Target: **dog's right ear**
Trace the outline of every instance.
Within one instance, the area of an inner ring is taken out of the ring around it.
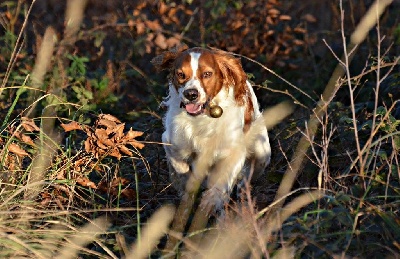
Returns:
[[[151,60],[151,62],[155,67],[158,71],[166,69],[169,69],[176,58],[180,53],[188,49],[188,46],[185,44],[180,44],[175,47],[155,57]]]

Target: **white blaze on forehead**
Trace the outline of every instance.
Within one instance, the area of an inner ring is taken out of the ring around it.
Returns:
[[[186,83],[185,82],[183,87],[179,88],[178,91],[179,95],[184,102],[184,103],[188,103],[188,101],[184,95],[184,91],[188,89],[195,89],[199,92],[199,96],[196,102],[199,103],[205,103],[207,99],[206,93],[202,86],[200,81],[198,77],[197,76],[197,72],[199,68],[199,61],[201,54],[202,53],[195,52],[191,52],[190,55],[191,59],[190,61],[190,65],[192,72],[192,77]]]
[[[196,78],[197,70],[199,66],[199,60],[201,53],[192,52],[191,54],[190,52],[191,60],[190,62],[193,73],[193,78]]]

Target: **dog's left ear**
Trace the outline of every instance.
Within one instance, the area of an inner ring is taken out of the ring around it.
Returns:
[[[155,67],[158,71],[166,69],[169,69],[176,58],[180,53],[188,49],[188,46],[185,44],[181,44],[155,57],[151,60],[151,62]]]
[[[235,99],[239,105],[243,105],[245,103],[245,99],[247,88],[246,84],[247,76],[242,67],[240,60],[229,54],[222,51],[217,51],[217,62],[220,69],[223,75],[224,85],[230,86],[234,86],[234,91]]]

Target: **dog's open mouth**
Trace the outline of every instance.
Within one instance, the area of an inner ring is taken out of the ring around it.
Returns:
[[[187,103],[188,104],[181,103],[181,108],[185,108],[186,111],[189,115],[194,116],[199,115],[203,113],[204,113],[205,109],[205,104]]]

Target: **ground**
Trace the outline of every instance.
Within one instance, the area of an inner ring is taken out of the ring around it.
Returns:
[[[80,227],[100,216],[106,216],[111,227],[102,230],[101,241],[82,244],[81,256],[120,257],[129,253],[131,243],[137,242],[145,222],[161,207],[167,204],[178,206],[182,199],[171,186],[166,160],[161,141],[163,109],[161,103],[166,94],[167,72],[157,73],[149,62],[155,55],[182,42],[191,46],[213,47],[240,54],[243,66],[252,81],[261,106],[265,110],[285,101],[295,104],[293,112],[270,131],[273,156],[264,179],[253,184],[252,189],[242,197],[234,196],[227,212],[227,221],[219,227],[235,231],[235,216],[250,219],[244,223],[255,227],[248,229],[250,248],[247,254],[268,253],[272,256],[285,246],[295,248],[296,257],[318,258],[345,255],[358,257],[382,255],[398,258],[400,231],[398,219],[399,177],[399,148],[400,100],[398,63],[400,34],[397,15],[400,5],[396,1],[383,13],[378,26],[370,31],[367,38],[357,49],[351,65],[344,66],[352,77],[349,81],[344,74],[338,82],[340,86],[323,115],[315,135],[304,149],[306,155],[286,204],[301,198],[301,193],[311,193],[313,188],[322,187],[325,191],[323,198],[293,212],[281,228],[267,241],[259,236],[269,236],[262,231],[272,220],[265,210],[273,201],[298,144],[307,131],[316,106],[343,52],[343,35],[348,43],[351,34],[372,3],[367,0],[343,1],[343,23],[339,1],[298,1],[280,0],[244,1],[113,1],[109,3],[91,0],[71,17],[83,17],[77,33],[71,30],[66,1],[36,0],[30,11],[30,1],[6,1],[0,5],[1,22],[4,33],[0,38],[0,76],[2,83],[0,102],[2,122],[0,137],[1,164],[0,173],[2,199],[0,205],[6,213],[1,215],[0,230],[7,234],[0,237],[2,257],[46,255],[62,250],[64,241],[72,238],[60,235],[51,249],[42,242],[57,220],[75,231],[66,232],[72,236],[80,231]],[[39,85],[26,75],[39,75],[40,49],[46,41],[46,33],[56,40],[47,62]],[[158,257],[167,242],[163,236],[153,256]],[[36,180],[44,183],[41,187],[23,190]],[[203,230],[211,233],[215,218]],[[18,216],[28,211],[36,212],[29,218]],[[181,252],[192,251],[188,242]],[[291,84],[271,73],[269,68]],[[37,105],[30,113],[32,102]],[[199,241],[198,247],[207,246]]]

